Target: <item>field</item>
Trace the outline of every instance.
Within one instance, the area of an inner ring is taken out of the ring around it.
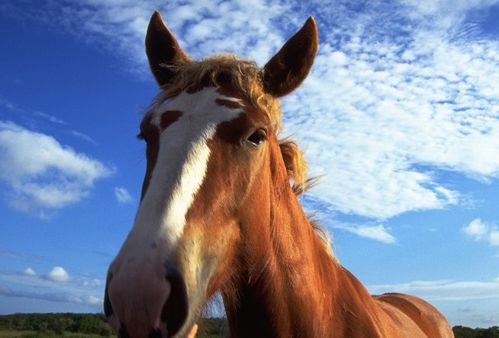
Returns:
[[[64,332],[61,334],[56,334],[53,332],[49,332],[27,331],[23,330],[19,331],[11,330],[0,330],[0,338],[53,338],[57,337],[72,338],[102,338],[102,335],[88,334],[80,333]]]
[[[50,313],[46,314],[17,314],[0,316],[0,338],[53,338],[57,337],[78,338],[90,338],[113,337],[113,333],[106,320],[103,314],[85,314],[63,313]],[[228,328],[225,319],[205,319],[200,323],[197,338],[211,338],[228,336]]]
[[[54,338],[58,337],[71,338],[90,338],[113,337],[114,335],[103,314],[48,313],[50,314],[17,314],[0,316],[0,338]],[[204,319],[200,324],[197,338],[216,338],[229,336],[228,324],[224,318],[211,318],[209,319]],[[499,327],[493,327],[486,329],[476,328],[476,329],[460,326],[456,326],[453,328],[456,338],[499,338]]]

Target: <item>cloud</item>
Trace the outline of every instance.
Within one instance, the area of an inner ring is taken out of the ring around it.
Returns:
[[[0,295],[10,297],[26,298],[33,299],[37,299],[55,302],[59,302],[81,304],[94,306],[103,304],[101,298],[94,296],[77,296],[63,292],[44,292],[16,290],[9,288],[0,286]]]
[[[462,200],[460,193],[439,180],[439,171],[454,171],[472,178],[498,178],[499,160],[490,154],[499,152],[499,107],[496,99],[488,95],[486,73],[466,79],[466,74],[451,81],[441,79],[461,72],[461,66],[456,66],[445,75],[441,74],[445,64],[462,65],[455,55],[467,53],[448,45],[435,53],[442,54],[437,60],[422,61],[418,64],[407,64],[397,59],[393,45],[377,50],[369,44],[359,41],[360,46],[343,46],[351,60],[349,66],[331,67],[328,57],[333,49],[325,45],[317,60],[312,76],[300,91],[285,101],[284,108],[288,129],[301,140],[313,174],[324,175],[321,183],[313,193],[332,203],[337,211],[381,219],[389,218],[408,211],[438,209],[459,204]],[[499,60],[482,60],[485,68],[499,70]],[[481,99],[469,96],[478,88]],[[481,69],[470,64],[466,69]],[[373,55],[362,61],[363,55]],[[383,64],[378,64],[376,60],[383,60]],[[305,103],[311,108],[303,109]],[[467,57],[476,59],[475,54]],[[357,47],[365,50],[354,51]]]
[[[26,260],[31,262],[35,261],[36,262],[44,261],[46,259],[43,257],[23,252],[16,251],[1,247],[0,248],[0,256],[3,256],[9,258]]]
[[[70,134],[78,138],[94,145],[97,145],[97,143],[94,139],[87,135],[83,133],[73,130],[72,131],[71,129]]]
[[[45,274],[45,278],[51,281],[58,282],[66,282],[70,280],[70,277],[68,273],[63,267],[58,266],[54,267],[53,267],[51,271],[46,275]]]
[[[463,227],[463,231],[468,235],[473,237],[475,240],[479,240],[483,238],[488,232],[488,226],[484,224],[481,220],[482,219],[474,219],[474,220],[470,222],[467,226]]]
[[[82,286],[92,288],[99,288],[103,286],[104,285],[104,281],[102,279],[94,278],[84,278],[83,280],[82,278],[81,284]]]
[[[115,196],[118,202],[122,204],[127,204],[132,202],[134,200],[133,199],[127,189],[123,187],[115,187],[114,190]]]
[[[36,110],[29,109],[21,106],[2,97],[0,97],[0,107],[5,108],[2,110],[18,115],[20,114],[28,116],[31,118],[40,118],[51,123],[61,125],[67,125],[67,123],[59,118],[49,114]]]
[[[62,125],[66,125],[68,124],[64,121],[56,117],[46,113],[38,111],[34,111],[33,114],[36,116],[43,118],[52,123]]]
[[[462,231],[467,235],[471,237],[476,241],[484,241],[488,242],[491,246],[499,246],[499,227],[484,222],[478,218],[473,220],[467,225],[462,228]]]
[[[392,244],[396,242],[396,238],[388,232],[388,230],[382,224],[374,225],[355,225],[343,223],[339,223],[333,222],[332,228],[335,228],[344,230],[362,237],[378,241],[387,244]]]
[[[499,246],[499,230],[496,226],[489,234],[489,242],[490,244],[495,246]]]
[[[77,275],[70,278],[65,269],[61,267],[55,267],[46,274],[41,276],[34,274],[26,273],[18,274],[0,273],[0,295],[11,297],[16,297],[45,300],[49,301],[79,304],[91,306],[94,311],[100,311],[102,306],[102,295],[104,291],[104,280],[86,275]]]
[[[36,272],[31,268],[30,267],[26,268],[23,272],[24,275],[29,276],[36,276]]]
[[[87,196],[96,181],[112,174],[113,170],[100,162],[61,144],[51,136],[41,133],[29,130],[11,122],[0,122],[0,180],[7,184],[10,189],[10,206],[23,211],[60,209],[68,205],[76,203]]]
[[[499,49],[494,41],[449,40],[447,35],[430,36],[428,30],[419,30],[420,25],[411,26],[411,22],[418,23],[427,16],[413,14],[405,7],[394,6],[393,15],[407,21],[401,28],[394,16],[381,21],[379,9],[367,7],[365,16],[352,16],[359,27],[348,32],[341,31],[340,38],[332,32],[327,32],[310,76],[295,94],[284,100],[285,127],[300,140],[313,173],[324,176],[319,186],[311,193],[321,199],[331,202],[335,211],[378,219],[387,219],[408,211],[440,209],[466,202],[459,191],[441,179],[441,174],[450,171],[484,182],[499,178],[499,157],[489,155],[499,152],[499,62]],[[337,24],[347,28],[352,25],[347,16]],[[391,28],[405,30],[396,34],[385,32]],[[377,27],[376,20],[383,23],[387,28]],[[433,21],[445,20],[437,16]],[[460,20],[452,18],[458,25]],[[491,83],[490,74],[495,78]]]
[[[379,294],[389,292],[397,292],[413,294],[420,296],[431,301],[460,301],[490,299],[499,299],[499,280],[485,281],[464,281],[442,280],[434,281],[413,281],[405,283],[396,284],[372,285],[367,288],[374,294]]]

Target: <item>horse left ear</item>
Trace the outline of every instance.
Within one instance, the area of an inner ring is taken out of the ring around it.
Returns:
[[[145,40],[146,52],[151,70],[156,80],[160,86],[162,86],[170,81],[175,74],[168,66],[187,62],[190,60],[187,54],[182,50],[174,36],[166,26],[159,12],[155,11],[150,20]]]
[[[313,17],[309,17],[301,29],[287,41],[277,54],[273,56],[263,68],[263,86],[265,92],[276,97],[280,97],[288,94],[295,89],[304,81],[310,70],[316,54],[318,46],[318,31],[317,26]]]

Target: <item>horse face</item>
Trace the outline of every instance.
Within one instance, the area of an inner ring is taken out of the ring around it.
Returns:
[[[128,334],[134,336],[157,328],[172,333],[181,328],[184,321],[200,307],[204,302],[222,283],[239,237],[239,210],[265,158],[268,125],[254,119],[245,111],[243,100],[226,96],[213,87],[206,87],[194,93],[183,93],[156,107],[145,116],[140,131],[147,143],[147,169],[143,187],[143,195],[133,228],[110,269],[108,295],[119,319],[127,323]],[[121,327],[123,323],[114,323],[114,327]],[[160,322],[163,316],[166,323]]]
[[[186,335],[195,321],[207,299],[233,277],[240,247],[249,244],[244,242],[248,218],[267,213],[270,205],[270,183],[275,173],[274,163],[279,148],[271,116],[245,94],[234,89],[226,79],[231,77],[223,76],[218,82],[182,90],[155,104],[145,117],[141,125],[141,135],[147,143],[147,167],[143,185],[141,201],[134,224],[120,251],[109,269],[105,298],[105,311],[111,324],[122,336],[135,337]],[[151,68],[159,84],[165,87],[178,76],[168,65],[185,64],[191,62],[163,23],[159,15],[155,12],[149,26],[146,46]],[[300,68],[286,55],[297,51],[287,45],[266,65],[255,79],[261,81],[255,85],[270,101],[293,90],[303,79],[311,65],[310,59]],[[312,20],[303,27],[308,31],[316,29]]]

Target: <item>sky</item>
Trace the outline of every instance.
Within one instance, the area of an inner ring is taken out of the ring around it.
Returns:
[[[159,91],[148,68],[143,46],[146,27],[152,12],[157,8],[186,51],[195,58],[225,51],[251,58],[262,66],[312,14],[319,25],[320,45],[311,74],[300,88],[282,101],[284,128],[281,135],[294,137],[303,149],[312,175],[321,176],[319,183],[302,198],[303,205],[330,231],[335,255],[372,293],[405,292],[423,297],[439,308],[453,324],[480,327],[499,325],[499,1],[458,0],[356,1],[278,1],[256,0],[220,1],[51,0],[7,0],[0,3],[0,314],[23,312],[101,312],[106,270],[133,224],[145,167],[144,144],[136,139],[141,116]]]

